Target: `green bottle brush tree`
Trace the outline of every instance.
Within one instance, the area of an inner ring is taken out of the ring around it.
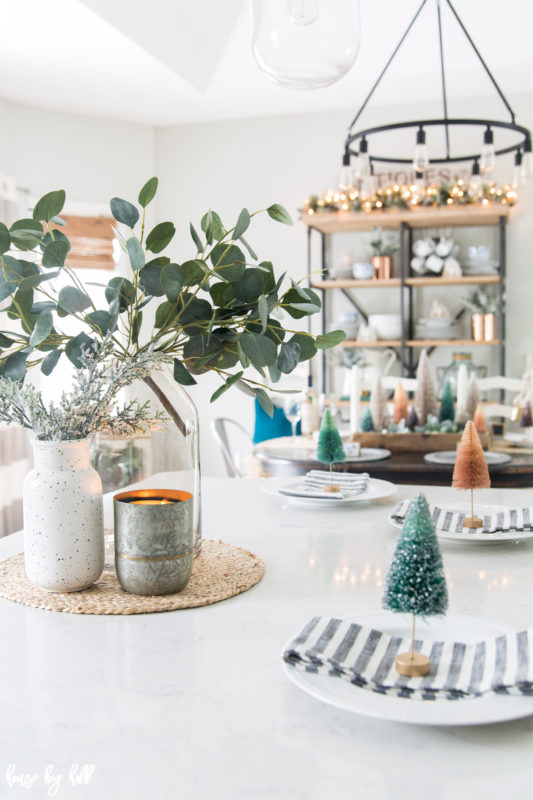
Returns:
[[[345,461],[346,457],[342,441],[332,414],[329,408],[326,408],[324,412],[319,433],[317,452],[318,460],[324,463],[329,464],[332,483],[324,488],[326,492],[340,492],[340,487],[333,483],[332,468],[333,464]]]

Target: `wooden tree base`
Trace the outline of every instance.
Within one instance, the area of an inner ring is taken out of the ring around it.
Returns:
[[[395,663],[397,672],[401,675],[412,677],[422,677],[430,673],[431,665],[428,657],[419,653],[409,653],[402,653],[397,656]]]
[[[337,485],[332,485],[334,484],[330,485],[326,485],[323,490],[326,492],[332,493],[336,493],[340,492],[340,487]]]
[[[476,529],[483,527],[483,519],[474,516],[472,517],[465,517],[463,520],[463,526],[467,528]]]

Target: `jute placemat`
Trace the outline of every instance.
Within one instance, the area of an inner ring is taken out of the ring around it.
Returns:
[[[126,593],[120,587],[113,568],[106,568],[101,578],[88,589],[73,593],[50,593],[42,590],[30,583],[25,574],[23,552],[0,563],[0,597],[29,606],[48,610],[78,614],[109,615],[123,615],[160,612],[210,605],[246,591],[260,581],[265,571],[264,563],[253,552],[219,541],[203,540],[201,555],[194,560],[191,578],[184,590],[177,594],[155,597],[145,597]]]

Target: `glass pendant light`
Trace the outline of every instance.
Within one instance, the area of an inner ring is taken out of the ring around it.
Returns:
[[[472,197],[476,199],[480,199],[483,193],[483,188],[481,178],[479,161],[476,159],[473,164],[471,177],[469,187],[469,191]]]
[[[352,170],[350,164],[350,152],[345,152],[343,156],[340,176],[339,187],[341,191],[348,191],[353,187]]]
[[[359,150],[359,154],[356,160],[354,171],[355,178],[363,179],[371,175],[371,167],[370,158],[368,154],[368,143],[365,137],[360,141]]]
[[[494,170],[496,158],[495,153],[493,130],[488,126],[484,134],[484,143],[481,152],[480,168],[482,173],[487,173]]]
[[[360,35],[359,0],[251,0],[253,32],[252,45],[254,56],[259,67],[272,81],[287,88],[304,89],[317,89],[331,85],[345,75],[353,64],[359,51]]]
[[[423,172],[415,171],[415,178],[414,183],[411,188],[412,190],[412,199],[416,204],[424,197],[426,188],[426,183]]]
[[[422,127],[417,132],[416,139],[415,152],[413,162],[413,166],[415,171],[423,173],[429,168],[429,161],[426,144],[426,134]]]

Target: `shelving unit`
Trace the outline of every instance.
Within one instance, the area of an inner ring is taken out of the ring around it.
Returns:
[[[402,376],[412,376],[416,369],[414,354],[417,349],[426,348],[431,352],[435,347],[444,346],[470,347],[484,345],[498,348],[498,368],[501,375],[505,372],[505,319],[503,302],[506,266],[506,224],[510,210],[509,206],[501,205],[474,206],[373,212],[355,214],[348,212],[329,212],[305,214],[302,221],[308,228],[308,270],[311,286],[322,292],[322,330],[325,330],[328,319],[328,296],[331,291],[341,291],[365,320],[366,316],[352,290],[378,289],[399,291],[399,307],[404,334],[401,339],[361,343],[353,340],[344,341],[341,346],[352,347],[396,348],[399,352]],[[414,336],[413,292],[422,287],[483,286],[497,285],[499,302],[498,325],[500,336],[497,340],[480,342],[472,340],[458,339],[417,340]],[[414,229],[433,228],[492,226],[498,229],[498,252],[499,274],[469,275],[456,278],[422,276],[411,276],[409,266],[412,250]],[[374,227],[400,231],[400,276],[385,280],[332,279],[328,277],[327,260],[328,238],[336,234],[372,231]],[[311,239],[314,232],[321,238],[321,262],[322,278],[318,279],[312,274],[311,255]],[[322,356],[322,389],[326,392],[326,360],[324,350]]]

